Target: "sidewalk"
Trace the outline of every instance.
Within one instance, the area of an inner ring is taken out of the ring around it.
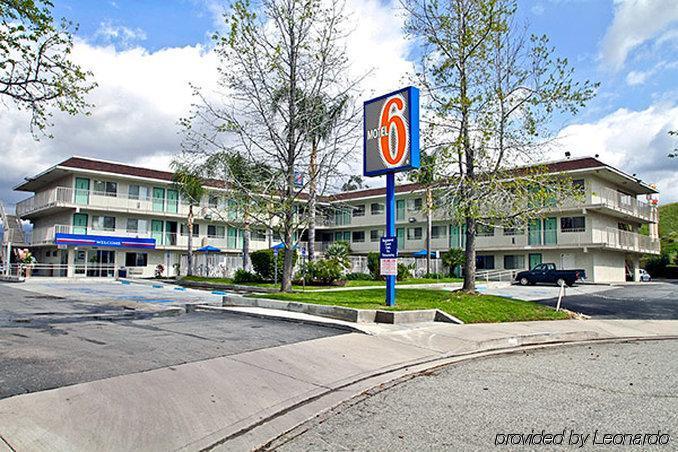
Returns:
[[[62,450],[79,451],[102,450],[197,450],[208,449],[249,450],[266,443],[284,432],[326,410],[369,389],[400,377],[471,357],[514,350],[521,347],[591,340],[624,339],[678,338],[678,321],[578,321],[570,320],[492,324],[456,325],[430,323],[375,329],[371,335],[354,333],[292,344],[102,380],[0,400],[0,450]]]

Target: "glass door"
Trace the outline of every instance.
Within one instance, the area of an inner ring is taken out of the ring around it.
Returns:
[[[157,245],[162,245],[163,241],[163,222],[160,220],[151,220],[151,237],[155,239]]]
[[[542,231],[542,223],[540,219],[534,219],[529,221],[528,228],[528,245],[541,245]]]
[[[544,245],[557,245],[557,220],[554,216],[550,218],[544,218]]]
[[[90,180],[86,178],[82,178],[76,177],[75,182],[75,196],[74,196],[76,204],[87,205],[89,201]]]
[[[167,204],[166,208],[167,212],[174,213],[178,213],[178,194],[177,190],[169,189],[167,191]]]
[[[397,228],[396,230],[397,246],[399,251],[404,250],[405,244],[405,229],[403,228]]]
[[[460,248],[460,232],[459,225],[455,224],[450,224],[449,229],[449,244],[450,248]]]
[[[536,254],[529,254],[529,268],[532,269],[537,265],[541,264],[542,262],[542,254],[538,253],[534,253]]]
[[[396,221],[401,221],[405,220],[405,200],[396,200]]]
[[[72,234],[81,234],[83,235],[87,234],[88,214],[79,213],[75,213],[73,216],[73,221]]]
[[[165,191],[163,188],[155,187],[153,189],[153,201],[152,199],[153,211],[163,212],[164,208]]]

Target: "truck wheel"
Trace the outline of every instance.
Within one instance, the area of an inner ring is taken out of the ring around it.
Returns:
[[[576,281],[571,280],[570,281],[566,281],[567,286],[570,287],[574,286],[575,282]]]
[[[563,286],[567,284],[565,280],[562,278],[558,278],[558,280],[556,282],[557,286],[559,287]]]
[[[526,286],[529,285],[530,282],[528,278],[526,277],[522,277],[519,281],[522,286]]]

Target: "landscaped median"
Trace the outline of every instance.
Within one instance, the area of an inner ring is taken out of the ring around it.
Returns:
[[[255,296],[260,298],[353,308],[353,309],[390,310],[400,311],[438,309],[461,320],[465,323],[500,322],[567,319],[569,315],[563,311],[557,312],[551,308],[536,303],[482,294],[472,295],[457,291],[422,289],[398,289],[396,307],[385,307],[385,289],[365,289],[330,292],[304,293],[275,293]]]

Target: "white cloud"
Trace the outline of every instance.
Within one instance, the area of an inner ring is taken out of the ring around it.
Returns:
[[[668,154],[675,146],[675,138],[669,136],[667,131],[678,129],[678,105],[656,104],[644,110],[636,111],[620,109],[592,123],[570,125],[559,132],[558,149],[551,157],[562,158],[562,152],[568,150],[575,156],[592,156],[598,153],[602,161],[612,165],[630,174],[635,174],[647,183],[657,183],[660,191],[660,199],[664,202],[678,201],[678,159],[668,159]]]
[[[615,11],[613,20],[602,41],[601,56],[603,62],[614,70],[621,69],[629,54],[633,49],[663,33],[661,38],[666,39],[672,35],[674,29],[666,30],[678,20],[678,7],[675,0],[616,0],[615,5]]]
[[[115,25],[109,21],[101,23],[94,35],[94,39],[99,42],[106,44],[116,44],[124,48],[131,48],[134,44],[147,39],[146,33],[141,28],[131,28],[121,25]]]
[[[37,142],[33,140],[28,130],[28,118],[25,113],[7,108],[1,112],[0,133],[4,171],[0,172],[0,199],[15,201],[24,196],[11,192],[11,187],[20,182],[22,177],[32,175],[73,155],[88,156],[136,164],[143,163],[161,169],[166,168],[172,155],[178,152],[181,138],[177,120],[188,113],[193,99],[190,81],[212,91],[216,85],[216,55],[200,45],[149,52],[141,48],[118,51],[113,46],[97,47],[81,41],[73,48],[73,59],[85,68],[92,70],[99,85],[87,99],[96,105],[91,116],[71,116],[55,113],[55,126],[49,131],[54,135],[53,139],[44,138]]]

